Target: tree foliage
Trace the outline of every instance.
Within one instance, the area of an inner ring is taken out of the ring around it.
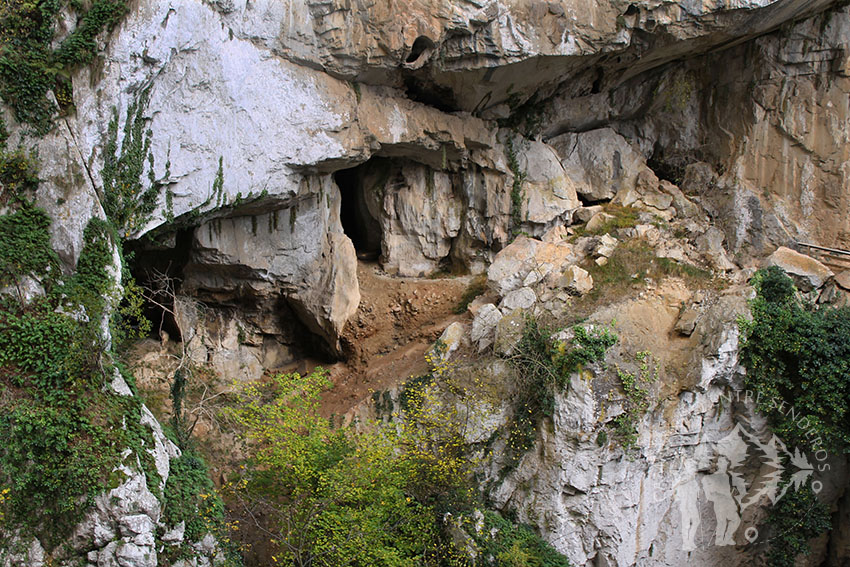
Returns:
[[[273,537],[279,547],[275,560],[301,566],[385,565],[390,566],[417,565],[424,561],[437,535],[430,509],[412,497],[416,457],[398,449],[400,445],[399,433],[390,428],[356,434],[349,428],[336,428],[318,414],[318,396],[329,384],[327,373],[320,369],[308,375],[289,374],[274,376],[268,390],[252,384],[240,394],[241,404],[231,414],[246,428],[253,450],[253,460],[237,488],[238,494],[252,505],[274,514]]]
[[[398,410],[386,421],[335,427],[333,421],[319,416],[319,396],[330,384],[326,372],[319,369],[306,376],[291,374],[274,376],[267,387],[252,385],[243,389],[231,414],[247,431],[250,460],[242,477],[233,485],[233,494],[252,517],[262,514],[273,519],[266,528],[276,547],[274,559],[277,563],[316,567],[371,566],[435,566],[457,567],[522,565],[564,567],[567,561],[537,536],[531,528],[516,526],[492,512],[486,512],[487,530],[475,529],[474,512],[479,505],[472,475],[481,455],[467,440],[483,404],[477,395],[483,388],[473,377],[465,383],[442,358],[439,346],[428,355],[431,373],[408,381],[399,397]],[[471,535],[459,536],[458,530]]]

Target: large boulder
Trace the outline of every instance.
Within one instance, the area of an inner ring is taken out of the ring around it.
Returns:
[[[586,201],[612,200],[619,192],[633,189],[638,175],[645,166],[644,158],[620,135],[611,128],[601,128],[586,132],[565,134],[552,139],[550,143],[557,151],[563,166],[575,186],[576,192]]]
[[[523,222],[548,228],[553,222],[569,220],[570,213],[581,205],[577,197],[575,184],[559,160],[558,156],[552,147],[540,141],[532,141],[523,144],[517,154],[518,170],[524,177],[521,190],[524,198],[520,214]]]
[[[476,344],[480,352],[493,344],[498,323],[503,317],[503,313],[494,305],[489,303],[480,307],[473,320],[470,335],[472,342]]]
[[[563,273],[560,283],[566,288],[569,293],[577,295],[583,295],[591,291],[593,287],[593,278],[587,271],[576,265],[571,265]]]
[[[780,247],[764,261],[767,266],[777,266],[781,268],[792,277],[799,288],[805,292],[820,288],[834,275],[832,271],[816,259],[786,247]]]
[[[506,296],[511,291],[540,281],[553,270],[558,269],[567,264],[574,258],[573,248],[567,243],[554,244],[523,236],[518,237],[508,246],[499,252],[487,272],[489,286],[502,297]]]

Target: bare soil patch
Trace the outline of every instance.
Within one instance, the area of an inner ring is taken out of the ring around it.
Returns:
[[[457,316],[454,312],[472,278],[468,276],[437,278],[400,278],[384,274],[377,264],[360,261],[358,267],[361,301],[358,311],[346,326],[343,337],[343,344],[348,356],[345,362],[335,364],[329,368],[334,387],[323,396],[322,412],[326,414],[342,415],[374,391],[386,389],[427,370],[424,354],[450,323],[469,317],[465,313]]]

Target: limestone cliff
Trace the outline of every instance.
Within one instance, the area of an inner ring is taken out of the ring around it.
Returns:
[[[683,555],[672,495],[697,472],[682,469],[721,439],[740,413],[764,429],[748,407],[724,412],[720,395],[741,389],[734,315],[745,312],[745,277],[773,250],[802,240],[836,248],[850,246],[850,51],[850,8],[832,0],[703,2],[490,0],[353,2],[337,0],[139,0],[111,31],[97,36],[98,57],[70,73],[71,97],[49,131],[37,134],[7,105],[2,109],[11,147],[37,150],[41,165],[36,203],[51,216],[50,241],[67,275],[75,270],[90,218],[105,218],[111,183],[108,165],[131,152],[135,134],[150,140],[137,158],[141,188],[153,191],[155,206],[121,228],[139,274],[157,272],[180,280],[171,307],[171,337],[229,379],[248,380],[317,352],[338,359],[350,356],[361,299],[357,260],[376,258],[388,275],[419,277],[450,271],[489,272],[493,303],[477,306],[469,337],[476,348],[498,348],[516,309],[557,318],[593,286],[579,260],[604,264],[620,240],[647,240],[656,256],[722,273],[733,288],[701,303],[687,290],[664,287],[592,314],[592,322],[616,320],[633,327],[619,362],[675,331],[681,304],[695,304],[688,333],[656,348],[667,353],[672,385],[653,392],[660,399],[640,422],[636,459],[593,440],[603,403],[578,375],[528,458],[491,493],[495,503],[529,521],[576,565],[750,565],[750,552],[721,548]],[[157,555],[147,537],[159,520],[159,502],[140,488],[131,508],[124,493],[97,497],[97,510],[76,533],[98,552],[87,560],[96,565],[157,565]],[[628,235],[612,235],[616,219],[599,206],[610,202],[643,211]],[[40,564],[43,553],[36,542],[28,552],[2,558],[7,565]],[[159,434],[157,449],[163,482],[176,451]],[[567,246],[563,238],[579,224],[596,233]],[[78,25],[71,5],[56,30],[57,37]],[[207,541],[199,557],[214,556],[215,544]],[[844,489],[836,485],[828,494],[835,501]]]

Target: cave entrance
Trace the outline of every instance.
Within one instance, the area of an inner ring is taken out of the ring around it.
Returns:
[[[192,229],[183,229],[157,237],[145,237],[140,241],[125,242],[125,254],[133,259],[129,267],[131,274],[138,285],[142,287],[144,300],[143,314],[151,323],[151,338],[162,339],[162,332],[167,333],[170,340],[182,343],[183,337],[175,316],[175,307],[174,302],[184,278],[183,272],[189,258],[192,240]]]
[[[341,202],[340,219],[345,234],[352,240],[359,260],[376,260],[381,252],[382,231],[377,215],[379,203],[373,191],[380,184],[375,182],[375,173],[381,171],[384,160],[373,159],[356,167],[334,172],[334,180],[341,192]]]

